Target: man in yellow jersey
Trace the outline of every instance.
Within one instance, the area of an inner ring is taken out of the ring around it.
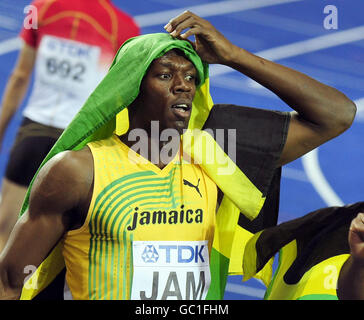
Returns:
[[[205,299],[212,284],[209,272],[209,261],[214,232],[217,189],[215,182],[199,165],[184,161],[184,150],[172,147],[173,153],[165,162],[161,157],[153,158],[155,149],[160,156],[166,143],[179,144],[173,138],[162,141],[153,137],[153,123],[157,122],[159,135],[167,128],[181,133],[191,122],[193,112],[192,105],[199,82],[203,76],[192,52],[187,60],[186,49],[181,52],[167,49],[166,53],[150,62],[150,66],[141,83],[139,96],[128,103],[129,119],[129,130],[121,136],[113,134],[106,139],[92,142],[80,150],[62,152],[56,155],[45,164],[34,182],[30,196],[29,207],[17,223],[0,259],[0,292],[2,299],[17,299],[20,295],[24,279],[24,267],[28,265],[38,266],[57,243],[63,238],[62,250],[67,269],[67,281],[74,299]],[[256,56],[236,46],[229,41],[207,21],[187,11],[168,22],[164,29],[174,38],[183,39],[195,35],[194,49],[204,62],[227,65],[248,76],[273,91],[295,110],[291,115],[286,141],[276,165],[281,166],[297,158],[347,129],[352,123],[355,113],[355,105],[345,95],[298,72]],[[128,48],[120,52],[116,62],[126,59],[134,43],[145,41],[143,54],[146,61],[151,55],[148,39],[168,38],[167,43],[182,41],[160,36],[152,35],[132,40]],[[145,153],[134,149],[135,137],[130,133],[141,128],[148,146]]]

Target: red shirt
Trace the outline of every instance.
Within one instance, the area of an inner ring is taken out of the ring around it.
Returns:
[[[81,42],[92,45],[95,45],[101,48],[101,56],[102,62],[109,64],[122,43],[131,37],[136,36],[140,34],[140,29],[131,17],[113,5],[111,0],[36,0],[31,3],[37,8],[38,22],[38,29],[27,29],[23,28],[20,35],[28,45],[37,48],[41,40],[44,35],[51,35]]]

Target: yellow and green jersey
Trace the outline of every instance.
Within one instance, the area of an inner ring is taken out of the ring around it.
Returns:
[[[74,299],[203,299],[209,287],[209,259],[214,235],[217,189],[215,184],[198,165],[185,163],[179,152],[167,166],[162,169],[147,160],[121,142],[117,136],[114,135],[107,139],[88,143],[94,159],[94,189],[89,209],[84,225],[80,228],[67,233],[64,240],[63,254],[67,269],[66,278]]]

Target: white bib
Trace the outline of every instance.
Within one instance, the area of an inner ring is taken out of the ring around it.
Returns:
[[[39,49],[37,64],[37,75],[40,80],[52,85],[60,90],[74,91],[79,94],[88,93],[94,89],[95,81],[97,74],[98,63],[100,54],[100,48],[88,45],[78,42],[46,35],[42,39]]]
[[[211,280],[209,263],[208,240],[203,241],[133,241],[133,264],[134,268],[131,299],[134,300],[204,300],[207,294]]]
[[[38,49],[34,85],[33,91],[28,104],[25,110],[24,115],[35,121],[48,125],[61,128],[65,128],[78,111],[106,73],[106,70],[99,70],[100,48],[75,41],[53,36],[45,35],[42,39]]]

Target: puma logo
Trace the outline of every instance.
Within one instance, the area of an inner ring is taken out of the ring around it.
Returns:
[[[198,193],[202,199],[202,194],[201,194],[198,186],[199,186],[200,179],[199,177],[198,182],[196,186],[194,185],[190,182],[185,179],[183,179],[184,186],[185,185],[186,185],[190,187],[195,188]]]

